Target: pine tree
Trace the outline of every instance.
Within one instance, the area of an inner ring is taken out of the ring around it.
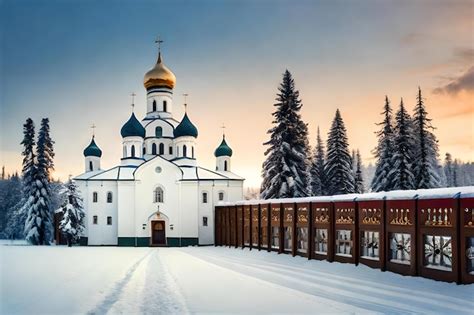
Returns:
[[[43,118],[41,122],[41,127],[38,136],[37,150],[38,152],[37,160],[38,168],[40,172],[44,173],[48,181],[51,181],[51,171],[54,170],[54,164],[53,160],[55,155],[53,148],[54,141],[50,138],[50,133],[49,118]]]
[[[392,180],[389,176],[392,166],[392,156],[394,148],[393,143],[393,138],[392,111],[388,97],[386,95],[385,100],[384,111],[381,113],[384,117],[383,122],[376,124],[382,127],[376,134],[378,139],[378,144],[374,151],[374,155],[377,160],[376,165],[375,173],[371,183],[371,187],[373,191],[388,191],[392,190]]]
[[[69,180],[63,192],[64,196],[64,202],[60,209],[62,215],[62,219],[60,223],[59,228],[66,237],[69,246],[71,246],[78,241],[82,233],[85,228],[85,221],[84,223],[85,214],[83,210],[82,199],[79,195],[77,187],[73,181]]]
[[[364,184],[362,170],[362,165],[360,152],[361,151],[357,150],[356,155],[356,159],[355,165],[356,163],[355,178],[355,192],[358,193],[364,193]]]
[[[444,168],[444,172],[446,177],[446,181],[447,187],[454,187],[454,173],[453,162],[452,157],[450,153],[446,153],[445,158]]]
[[[327,155],[325,167],[325,172],[327,177],[328,187],[328,195],[355,193],[354,180],[351,158],[348,147],[348,141],[346,129],[338,108],[328,136],[327,145]]]
[[[403,98],[400,104],[400,108],[395,117],[396,123],[394,131],[394,149],[392,153],[392,158],[391,163],[392,167],[388,175],[392,179],[393,183],[392,190],[403,190],[414,189],[415,185],[415,179],[412,170],[412,164],[414,156],[414,146],[415,140],[413,136],[413,130],[412,121],[410,116],[404,107]]]
[[[431,119],[429,119],[421,92],[421,88],[418,89],[417,102],[415,108],[413,120],[413,126],[415,141],[415,145],[413,165],[413,173],[415,177],[415,188],[420,189],[440,187],[440,177],[438,173],[439,166],[438,163],[438,145],[435,134],[430,131],[434,129],[431,124]]]
[[[6,179],[5,172],[5,166],[2,166],[1,180],[5,180]]]
[[[460,173],[460,161],[457,159],[455,159],[453,163],[452,183],[453,186],[451,187],[458,187],[459,185],[459,181],[458,181]]]
[[[301,197],[310,195],[310,188],[309,159],[308,155],[309,149],[308,134],[307,125],[301,120],[300,110],[302,105],[299,99],[299,93],[295,88],[294,81],[290,73],[287,69],[283,75],[283,81],[279,87],[275,107],[278,109],[272,114],[274,117],[273,126],[267,133],[271,135],[269,141],[263,144],[269,146],[265,153],[266,159],[263,164],[262,171],[263,182],[261,188],[261,195],[262,199],[292,197]]]
[[[321,138],[320,134],[320,130],[318,126],[317,133],[317,142],[315,147],[313,160],[311,164],[311,180],[312,196],[321,196],[326,194],[326,179],[324,167],[325,161],[324,145]]]

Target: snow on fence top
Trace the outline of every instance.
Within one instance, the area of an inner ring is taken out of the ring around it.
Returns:
[[[463,187],[436,188],[432,189],[406,190],[400,190],[385,192],[379,192],[360,194],[351,194],[328,196],[319,196],[295,198],[270,199],[264,200],[262,199],[246,200],[234,202],[219,202],[217,206],[249,205],[277,203],[297,203],[320,202],[334,202],[355,201],[378,200],[385,200],[422,199],[433,199],[456,198],[474,198],[474,186],[467,186]]]

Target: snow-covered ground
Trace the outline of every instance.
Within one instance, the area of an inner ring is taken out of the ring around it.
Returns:
[[[309,261],[301,257],[238,249],[206,247],[172,248],[75,247],[71,248],[60,246],[41,247],[19,246],[0,246],[1,281],[0,314],[67,314],[78,313],[103,314],[212,313],[412,313],[474,314],[474,285],[457,285],[420,278],[406,277],[388,272],[382,272],[366,267],[320,261]]]

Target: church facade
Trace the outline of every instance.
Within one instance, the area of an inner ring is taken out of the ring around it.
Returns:
[[[173,92],[176,82],[176,76],[164,65],[160,50],[155,66],[145,74],[144,83],[147,95],[146,108],[146,115],[140,122],[133,112],[121,129],[123,155],[119,165],[108,169],[101,169],[102,150],[97,146],[95,136],[84,150],[85,164],[85,172],[74,178],[81,193],[86,214],[86,226],[84,238],[88,245],[151,246],[178,246],[214,244],[214,206],[221,201],[237,201],[243,198],[243,178],[233,173],[231,166],[232,149],[228,145],[224,135],[220,144],[214,152],[216,159],[216,168],[212,170],[200,167],[195,152],[198,136],[198,130],[186,112],[180,122],[173,117]]]

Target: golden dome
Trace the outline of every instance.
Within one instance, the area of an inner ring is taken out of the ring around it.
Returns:
[[[172,71],[167,68],[162,62],[161,53],[159,54],[157,62],[154,67],[145,74],[144,79],[144,85],[146,89],[154,87],[164,87],[172,89],[174,88],[176,82],[176,78]]]

